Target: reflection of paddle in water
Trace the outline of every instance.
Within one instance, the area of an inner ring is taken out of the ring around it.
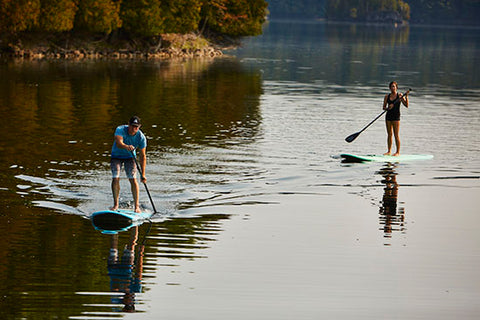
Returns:
[[[384,178],[380,181],[385,185],[384,189],[384,193],[379,212],[380,216],[380,224],[384,233],[384,238],[391,238],[394,231],[405,231],[405,221],[404,219],[405,211],[403,207],[397,210],[398,190],[398,184],[396,179],[397,175],[395,171],[395,164],[387,163],[378,173]]]
[[[108,262],[108,273],[110,277],[110,286],[112,292],[124,293],[122,299],[117,296],[112,297],[112,302],[115,304],[121,304],[125,305],[122,309],[123,312],[135,312],[135,293],[141,292],[141,285],[143,262],[143,255],[144,247],[143,243],[138,246],[138,252],[136,257],[135,254],[135,247],[137,246],[138,232],[138,225],[130,230],[130,238],[124,249],[120,254],[118,251],[118,233],[111,236],[111,244]]]

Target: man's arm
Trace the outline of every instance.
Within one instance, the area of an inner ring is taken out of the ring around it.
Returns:
[[[123,141],[123,137],[120,135],[115,135],[115,142],[117,147],[123,149],[127,149],[125,150],[131,151],[135,150],[134,146],[125,144]]]

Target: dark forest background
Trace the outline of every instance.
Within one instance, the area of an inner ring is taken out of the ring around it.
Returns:
[[[322,18],[334,20],[364,21],[373,16],[379,12],[397,12],[406,20],[412,23],[437,24],[445,24],[480,25],[478,18],[480,14],[480,0],[371,0],[269,0],[269,9],[271,18],[290,18],[294,19],[303,18]]]

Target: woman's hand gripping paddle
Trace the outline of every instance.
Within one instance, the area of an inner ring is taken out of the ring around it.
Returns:
[[[361,130],[360,131],[350,135],[349,136],[345,138],[345,141],[349,143],[353,142],[356,138],[372,124],[385,113],[388,111],[386,110],[385,110],[380,114],[366,126]],[[412,90],[410,87],[409,90],[405,92],[402,96],[403,97],[409,94]],[[401,98],[399,97],[392,103],[394,104]]]

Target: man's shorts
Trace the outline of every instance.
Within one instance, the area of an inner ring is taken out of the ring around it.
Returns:
[[[129,179],[133,179],[136,177],[137,171],[137,170],[134,158],[124,159],[120,159],[112,158],[111,160],[111,164],[112,178],[120,178],[120,174],[122,165],[123,165],[127,176]]]

